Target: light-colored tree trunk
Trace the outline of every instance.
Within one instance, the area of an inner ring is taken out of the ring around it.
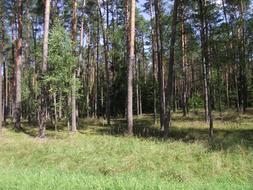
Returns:
[[[133,134],[133,68],[135,60],[135,14],[136,2],[135,0],[131,0],[130,16],[130,20],[129,43],[130,43],[129,48],[129,55],[128,74],[128,91],[127,89],[128,94],[127,103],[127,115],[128,131],[128,135],[132,136]]]
[[[99,43],[100,39],[100,27],[99,29],[100,25],[98,20],[97,22],[97,29],[96,36],[97,34],[96,43],[96,78],[95,76],[96,80],[96,87],[95,91],[96,89],[95,98],[95,116],[98,117],[99,117],[100,111],[98,104],[99,100],[98,98],[99,88],[99,54],[100,52],[99,50],[100,46],[99,48],[100,41]],[[99,17],[99,12],[98,15]]]
[[[48,54],[48,42],[49,28],[50,10],[50,0],[46,0],[45,2],[44,27],[43,49],[43,55],[42,72],[41,71],[42,76],[43,76],[47,70]],[[41,109],[39,115],[39,136],[40,138],[44,138],[45,136],[46,124],[47,106],[47,97],[48,99],[46,85],[42,84],[41,95]]]
[[[76,120],[76,68],[74,65],[73,74],[72,82],[71,97],[71,132],[75,132],[77,131]],[[75,45],[76,41],[77,25],[77,0],[73,0],[72,3],[72,40],[74,44],[74,47],[73,54],[76,55],[75,49],[76,43]]]
[[[15,130],[20,130],[21,128],[21,87],[21,81],[22,63],[22,29],[23,25],[22,20],[22,0],[18,0],[18,34],[16,52],[16,58],[15,62],[16,70],[15,76],[16,74],[15,82],[16,86],[15,91],[15,100],[14,119],[14,126]]]
[[[63,116],[62,111],[62,93],[60,90],[59,97],[59,119],[62,119],[62,114]]]

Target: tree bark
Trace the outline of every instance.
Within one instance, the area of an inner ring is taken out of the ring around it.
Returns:
[[[164,79],[164,73],[163,58],[162,35],[160,20],[161,20],[161,11],[160,0],[155,0],[155,8],[156,30],[155,29],[156,37],[157,54],[158,66],[158,74],[160,101],[160,126],[162,130],[164,127],[165,106],[165,98]]]
[[[156,37],[154,29],[155,25],[153,20],[153,2],[154,1],[150,0],[150,8],[151,24],[151,28],[152,46],[152,66],[153,74],[152,72],[153,82],[153,116],[153,123],[156,124],[157,124],[157,63],[156,48],[157,50],[156,41]]]
[[[127,93],[128,91],[127,106],[127,115],[128,131],[128,135],[132,136],[133,134],[133,67],[135,59],[135,14],[136,2],[135,0],[131,0],[130,15],[130,22],[129,41],[129,55],[128,74],[128,88]]]
[[[107,7],[107,15],[106,22],[107,28],[105,29],[102,12],[99,2],[98,1],[98,5],[101,21],[102,32],[104,47],[104,54],[106,75],[106,112],[107,124],[110,125],[111,107],[111,74],[109,60],[109,54],[108,37],[108,30],[107,32],[109,25],[109,15],[108,4]]]
[[[44,29],[43,48],[43,58],[42,69],[41,73],[42,77],[43,77],[47,70],[48,52],[48,40],[49,28],[50,10],[50,0],[46,0],[45,3],[45,8]],[[39,116],[39,136],[40,138],[44,138],[45,137],[46,123],[47,105],[47,97],[48,99],[47,89],[46,85],[42,83],[41,90],[41,102],[40,100],[41,106]]]
[[[76,65],[74,65],[73,72],[72,84],[71,95],[71,128],[71,132],[75,132],[77,131],[76,120]],[[76,42],[77,24],[77,0],[73,0],[72,3],[72,39],[74,46],[73,52],[74,56],[76,56],[75,45],[76,47]]]
[[[182,97],[183,101],[183,116],[186,116],[187,112],[187,75],[186,64],[187,59],[186,52],[186,38],[185,27],[184,18],[185,20],[184,11],[184,5],[182,0],[181,3],[181,16],[180,14],[181,20],[181,41],[182,55],[182,59],[183,77],[183,92]]]
[[[202,60],[204,75],[204,87],[205,95],[206,107],[206,111],[207,119],[209,127],[209,138],[212,138],[213,136],[213,122],[210,98],[210,68],[208,54],[208,43],[207,38],[208,32],[207,34],[208,28],[206,20],[206,13],[204,9],[205,3],[203,0],[199,0],[199,12],[200,16],[201,32],[200,30],[201,36],[201,44]]]
[[[172,26],[171,24],[172,29],[170,45],[170,50],[169,65],[167,89],[166,107],[165,121],[164,130],[164,137],[167,138],[169,134],[169,130],[171,126],[171,106],[173,87],[174,68],[174,54],[176,38],[176,34],[177,16],[179,0],[174,0],[174,4],[172,22]]]
[[[15,75],[16,75],[15,81],[16,85],[15,92],[16,97],[15,98],[14,120],[14,129],[16,130],[20,130],[21,128],[21,87],[21,78],[22,60],[22,29],[23,25],[22,20],[22,0],[18,0],[18,36],[17,40],[16,57],[15,64],[16,62],[16,71]]]
[[[4,20],[3,9],[4,8],[0,7],[1,15],[2,32],[1,40],[2,39],[1,45],[0,58],[0,69],[2,68],[4,57],[3,58],[4,54],[4,41],[5,37]],[[3,77],[2,74],[2,70],[0,70],[0,136],[2,132],[2,128],[3,114],[3,108],[4,106],[2,104],[2,100],[3,88],[2,81]]]

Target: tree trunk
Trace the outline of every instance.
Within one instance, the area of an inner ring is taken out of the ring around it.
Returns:
[[[156,124],[157,124],[157,108],[156,110],[157,104],[157,64],[156,47],[157,49],[156,42],[156,37],[154,29],[155,25],[153,20],[153,2],[154,1],[150,0],[150,8],[151,24],[151,28],[152,46],[152,64],[153,74],[152,72],[153,78],[153,114],[153,123]]]
[[[208,45],[207,38],[208,32],[207,34],[208,28],[207,24],[205,21],[206,14],[204,9],[205,3],[204,5],[203,0],[199,0],[199,10],[200,16],[201,32],[201,46],[202,56],[202,60],[204,75],[204,83],[205,83],[204,87],[205,95],[206,107],[206,111],[207,119],[209,127],[209,138],[212,138],[213,136],[213,122],[210,98],[210,72],[209,70],[210,68],[208,56]]]
[[[107,19],[106,17],[107,28],[105,29],[104,25],[102,11],[99,3],[98,1],[98,5],[101,21],[102,32],[104,47],[104,54],[106,75],[106,110],[107,124],[110,125],[111,107],[111,74],[109,60],[109,54],[108,37],[108,30],[107,32],[109,25],[109,15],[108,4],[107,7]]]
[[[160,20],[161,20],[160,5],[160,0],[155,0],[155,8],[156,30],[155,29],[156,37],[157,54],[158,66],[158,74],[160,101],[160,126],[162,130],[164,128],[164,124],[165,106],[165,98],[164,79],[164,73],[163,58],[162,35]]]
[[[72,108],[71,115],[71,132],[75,132],[77,131],[76,120],[76,66],[74,66],[73,71],[72,85],[71,94],[71,110]],[[73,52],[74,56],[76,56],[75,45],[76,47],[76,42],[77,24],[77,0],[73,0],[72,3],[72,10],[73,8],[72,17],[72,39],[74,46]]]
[[[45,3],[45,11],[44,26],[44,30],[43,49],[43,55],[42,72],[41,71],[42,78],[47,70],[48,52],[48,40],[49,28],[50,10],[50,0],[46,0]],[[40,138],[44,138],[45,137],[46,123],[47,105],[47,100],[48,96],[47,91],[47,87],[42,82],[41,93],[41,109],[39,115],[39,136]]]
[[[166,108],[165,120],[164,131],[164,137],[167,138],[169,134],[169,130],[171,126],[171,104],[173,88],[174,67],[174,54],[176,38],[176,29],[177,21],[178,3],[179,5],[178,0],[174,0],[174,4],[172,22],[172,26],[171,24],[172,29],[170,47],[169,65],[167,89]]]
[[[2,31],[2,35],[1,37],[2,41],[0,45],[1,45],[0,58],[0,68],[2,68],[3,67],[4,57],[4,51],[5,43],[4,45],[5,35],[5,30],[4,19],[4,15],[3,13],[4,11],[2,7],[0,9],[1,19]],[[3,79],[2,70],[0,70],[0,136],[2,132],[2,121],[4,120],[3,117],[4,117],[3,112],[5,111],[3,111],[5,107],[5,103],[4,106],[2,100],[3,96],[2,98],[3,92],[3,85],[2,83]],[[5,101],[7,98],[7,93],[5,93]],[[6,69],[4,68],[4,74],[6,73]],[[7,80],[7,78],[4,79]]]
[[[135,7],[136,3],[135,0],[131,0],[130,16],[130,20],[129,41],[129,55],[128,74],[128,87],[127,110],[127,115],[128,131],[128,135],[132,136],[133,134],[133,67],[135,59]]]
[[[187,112],[187,80],[186,61],[187,58],[186,53],[186,35],[185,31],[184,14],[184,6],[182,0],[181,3],[181,16],[180,14],[181,20],[181,41],[182,55],[182,59],[183,77],[183,93],[182,97],[183,101],[182,100],[183,106],[183,116],[186,116]]]
[[[12,75],[11,88],[11,92],[10,90],[11,94],[11,98],[10,113],[13,118],[14,116],[15,100],[15,90],[16,86],[15,79],[15,67],[16,63],[15,60],[16,62],[15,45],[15,40],[16,42],[15,36],[14,29],[15,31],[16,16],[14,11],[13,14],[13,15],[11,19],[11,27],[12,43],[12,61],[13,65],[12,70]]]
[[[97,32],[96,47],[97,52],[96,53],[96,87],[95,102],[95,112],[97,113],[95,113],[98,118],[100,114],[100,110],[98,105],[99,101],[98,95],[99,89],[99,52],[100,54],[99,48],[100,48],[99,46],[100,42],[99,44],[100,38],[100,27],[99,29],[100,25],[98,20],[97,23]]]
[[[246,61],[245,40],[245,25],[244,6],[245,6],[242,0],[240,0],[239,7],[240,19],[239,34],[239,52],[240,70],[239,74],[240,90],[240,109],[242,113],[244,113],[246,112],[247,102],[247,84],[246,65]]]
[[[54,119],[55,119],[54,123],[55,131],[57,131],[58,118],[57,111],[57,100],[56,93],[53,94],[54,109]]]
[[[16,130],[20,130],[21,128],[21,87],[21,79],[22,61],[22,25],[23,27],[22,20],[22,0],[18,0],[18,35],[16,53],[16,76],[15,81],[16,85],[15,92],[16,95],[15,100],[14,119],[14,129]]]
[[[140,113],[140,109],[139,105],[140,107],[139,98],[139,87],[140,89],[139,84],[139,70],[138,66],[139,64],[137,60],[135,60],[135,65],[136,77],[135,75],[136,79],[136,114],[138,117]]]

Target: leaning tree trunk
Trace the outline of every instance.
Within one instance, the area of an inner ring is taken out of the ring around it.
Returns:
[[[167,138],[169,134],[169,130],[171,125],[171,106],[173,90],[174,67],[174,54],[176,38],[176,28],[177,20],[178,4],[178,0],[175,0],[174,3],[173,13],[172,22],[172,28],[170,49],[169,66],[167,89],[166,106],[165,122],[164,129],[164,137]]]
[[[132,136],[133,134],[133,67],[135,60],[135,18],[135,4],[136,4],[135,0],[131,0],[130,18],[129,43],[129,55],[128,74],[128,88],[127,93],[128,91],[127,104],[127,115],[128,131],[128,135]]]
[[[14,129],[16,130],[20,130],[21,128],[21,120],[20,122],[21,116],[21,77],[22,59],[22,18],[22,0],[18,0],[18,35],[16,53],[16,58],[15,62],[16,70],[15,76],[16,75],[15,81],[16,85],[15,92],[15,100],[14,119]]]
[[[45,5],[44,31],[43,48],[43,57],[42,70],[41,72],[42,78],[47,70],[48,52],[48,40],[49,28],[50,10],[50,0],[46,0]],[[39,136],[40,138],[44,138],[45,137],[46,123],[45,124],[46,120],[47,104],[47,98],[48,98],[46,85],[42,83],[41,90],[41,97],[40,104],[41,102],[40,109],[41,109],[39,115]]]

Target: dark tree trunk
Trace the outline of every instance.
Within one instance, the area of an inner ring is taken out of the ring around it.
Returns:
[[[157,48],[156,44],[156,40],[155,29],[154,31],[155,25],[153,19],[153,2],[154,1],[150,0],[150,8],[151,24],[151,28],[152,46],[152,66],[153,74],[152,72],[153,78],[153,114],[153,123],[156,124],[157,122],[157,63],[156,48]]]
[[[109,25],[109,13],[108,6],[107,4],[107,8],[106,13],[107,11],[106,22],[107,27],[105,30],[103,18],[102,11],[100,7],[99,3],[98,1],[99,10],[101,21],[102,32],[104,47],[104,56],[105,62],[106,84],[106,112],[107,124],[110,125],[111,109],[111,73],[109,59],[109,53],[108,36],[108,30],[107,32]]]
[[[184,8],[183,1],[181,1],[181,11],[180,15],[181,21],[181,41],[182,55],[182,59],[183,77],[183,91],[182,96],[183,112],[183,116],[186,116],[187,112],[187,64],[186,47],[186,41],[187,43],[186,36],[185,27],[184,18],[185,20],[184,12]]]
[[[1,37],[2,41],[0,45],[1,46],[0,57],[0,68],[2,68],[4,60],[4,48],[5,44],[4,46],[5,35],[4,20],[3,10],[1,6],[0,10],[1,18],[2,31],[2,35]],[[4,107],[2,103],[3,87],[2,83],[3,79],[2,72],[0,74],[0,136],[2,132],[3,110],[3,109],[5,106]],[[6,100],[6,95],[5,98]]]
[[[156,27],[156,41],[157,51],[158,69],[159,88],[160,104],[160,126],[163,130],[164,124],[165,106],[165,98],[164,79],[164,73],[163,58],[162,35],[160,20],[161,20],[160,5],[160,0],[156,0],[155,3],[155,9]]]
[[[171,24],[172,29],[170,45],[170,51],[168,73],[168,81],[167,85],[166,108],[165,120],[164,131],[164,137],[167,138],[169,134],[169,130],[171,126],[171,106],[172,96],[173,86],[174,68],[174,55],[176,38],[176,34],[177,28],[176,30],[177,20],[177,16],[179,0],[174,0],[174,4],[172,22],[172,26]]]
[[[204,76],[204,87],[205,95],[206,111],[207,119],[209,127],[209,138],[212,138],[213,136],[213,122],[211,106],[210,89],[210,68],[208,54],[208,41],[207,37],[208,33],[208,29],[207,22],[205,22],[206,16],[203,0],[199,0],[199,12],[200,16],[201,32],[201,44],[202,56],[202,60]]]

